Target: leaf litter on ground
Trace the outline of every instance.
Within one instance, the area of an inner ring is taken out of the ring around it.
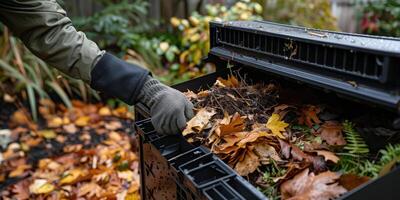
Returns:
[[[10,117],[9,126],[11,140],[0,153],[0,183],[2,199],[15,199],[19,200],[36,199],[139,199],[139,190],[138,157],[131,146],[129,134],[133,132],[131,125],[133,121],[133,116],[126,107],[111,108],[101,104],[87,104],[80,101],[73,101],[74,108],[69,110],[60,105],[56,105],[51,101],[45,100],[40,102],[39,112],[44,121],[35,124],[28,116],[26,110],[20,108]]]

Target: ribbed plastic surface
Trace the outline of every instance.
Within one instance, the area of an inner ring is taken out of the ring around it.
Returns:
[[[400,40],[395,38],[379,37],[333,32],[283,25],[267,22],[239,22],[229,22],[221,24],[216,23],[214,35],[215,39],[214,45],[222,45],[284,59],[311,66],[347,74],[366,79],[374,80],[383,83],[395,81],[389,73],[399,66],[400,48]]]
[[[324,31],[293,26],[284,25],[268,22],[261,22],[257,21],[251,22],[234,21],[221,23],[211,23],[211,48],[210,55],[217,56],[226,60],[237,61],[246,66],[262,69],[285,76],[288,72],[292,73],[291,78],[307,82],[343,93],[383,105],[387,107],[398,109],[400,89],[400,39],[385,37],[380,37]],[[338,85],[348,85],[353,88],[348,91],[347,87]],[[358,87],[363,88],[368,88],[364,91],[358,91]],[[318,78],[308,81],[312,76]]]
[[[140,147],[142,186],[142,200],[171,199],[185,200],[192,199],[229,200],[240,200],[251,199],[253,200],[266,199],[262,194],[217,157],[204,147],[195,147],[191,145],[181,136],[169,136],[161,135],[155,132],[150,120],[148,119],[142,121],[136,122],[136,127],[137,131],[140,136]]]

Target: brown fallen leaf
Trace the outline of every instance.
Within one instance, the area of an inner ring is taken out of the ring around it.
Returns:
[[[9,173],[9,177],[15,177],[20,176],[26,173],[27,171],[27,170],[31,169],[31,165],[25,164],[19,164],[21,165],[17,165],[16,168],[17,169],[15,169]]]
[[[33,124],[29,117],[26,113],[28,113],[22,109],[18,109],[20,110],[15,111],[12,115],[10,119],[10,127],[15,127],[24,125],[28,125]]]
[[[189,100],[193,99],[197,99],[198,98],[197,94],[190,90],[186,91],[188,92],[184,92],[185,97]]]
[[[25,200],[29,199],[30,195],[29,189],[30,181],[27,179],[23,179],[25,180],[20,181],[13,185],[11,190],[14,194],[14,197],[18,200]]]
[[[216,131],[217,135],[221,137],[225,136],[224,135],[233,133],[237,132],[241,132],[245,127],[244,120],[246,119],[243,117],[241,117],[239,113],[235,113],[232,117],[225,118],[221,121],[224,123],[230,118],[231,119],[229,123],[227,124],[223,124],[221,123],[219,127]]]
[[[314,124],[319,124],[322,122],[319,120],[318,113],[320,112],[320,108],[316,106],[310,105],[306,106],[304,106],[300,111],[300,115],[298,119],[299,124],[304,124],[311,128]]]
[[[343,187],[338,184],[338,180],[340,176],[340,174],[329,171],[321,173],[317,175],[310,173],[308,168],[298,174],[290,180],[284,182],[280,187],[281,194],[283,199],[300,200],[306,199],[313,200],[328,200],[336,198],[348,191]]]
[[[346,141],[343,136],[342,132],[342,128],[341,124],[335,121],[326,121],[320,128],[318,131],[320,134],[321,138],[325,141],[330,145],[335,146],[341,146],[346,145]]]
[[[91,182],[87,183],[86,183],[81,186],[78,191],[78,197],[82,197],[85,196],[90,198],[95,197],[99,198],[99,196],[100,198],[103,192],[104,194],[104,191],[98,184]]]
[[[264,142],[260,142],[253,144],[254,146],[254,151],[259,157],[260,161],[263,165],[267,165],[271,163],[271,159],[277,162],[283,161],[282,160],[278,153],[273,146],[271,146],[268,144]]]
[[[369,181],[370,179],[370,177],[362,176],[362,177],[352,174],[344,174],[340,177],[339,182],[340,186],[341,185],[349,191],[354,189],[363,184]]]
[[[239,160],[235,166],[235,168],[234,168],[237,173],[242,176],[246,176],[256,170],[260,164],[260,162],[259,158],[253,151],[248,149],[245,154],[243,160]]]
[[[322,150],[316,150],[315,152],[319,155],[324,157],[325,159],[325,161],[332,161],[334,163],[338,163],[339,159],[339,157],[335,155],[336,154],[330,151]]]
[[[206,126],[213,115],[214,116],[216,113],[214,109],[212,109],[208,110],[204,108],[201,108],[196,114],[188,123],[187,121],[187,126],[182,133],[183,135],[184,136],[185,136],[192,133],[198,133],[202,131]]]
[[[297,161],[301,161],[307,163],[312,164],[313,168],[313,170],[318,172],[325,171],[327,167],[323,157],[319,156],[313,156],[308,154],[304,152],[298,147],[295,145],[279,139],[279,143],[281,148],[281,153],[284,158],[287,159],[291,158]]]

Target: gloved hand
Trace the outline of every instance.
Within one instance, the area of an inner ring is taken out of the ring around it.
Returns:
[[[138,101],[144,104],[150,108],[150,113],[152,117],[152,123],[156,131],[163,134],[176,134],[181,132],[185,127],[187,121],[193,117],[193,106],[191,102],[180,92],[159,82],[159,81],[149,76],[148,76],[141,91],[140,92],[138,97]]]

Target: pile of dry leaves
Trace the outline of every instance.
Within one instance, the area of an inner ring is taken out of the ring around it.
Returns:
[[[342,125],[339,121],[331,120],[322,120],[319,116],[323,110],[323,106],[304,104],[280,104],[280,88],[274,84],[254,84],[250,85],[243,81],[239,81],[235,76],[230,76],[226,80],[219,77],[214,86],[207,90],[196,93],[189,91],[184,94],[194,103],[197,115],[189,121],[183,135],[191,142],[200,142],[208,147],[241,175],[247,177],[249,181],[261,188],[267,188],[274,187],[276,191],[275,197],[279,197],[283,199],[330,199],[338,197],[351,189],[368,180],[368,178],[330,171],[339,162],[339,158],[335,153],[338,149],[342,149],[346,142],[342,132]]]
[[[3,136],[7,136],[9,141],[1,145],[3,150],[0,154],[0,182],[2,199],[15,199],[19,200],[32,199],[139,199],[138,156],[132,151],[129,134],[132,133],[131,126],[133,118],[131,113],[124,107],[113,109],[101,104],[85,104],[79,101],[73,102],[74,109],[69,110],[61,105],[56,105],[50,101],[42,101],[39,110],[44,123],[32,123],[24,109],[19,109],[12,115],[7,129],[1,130]]]

